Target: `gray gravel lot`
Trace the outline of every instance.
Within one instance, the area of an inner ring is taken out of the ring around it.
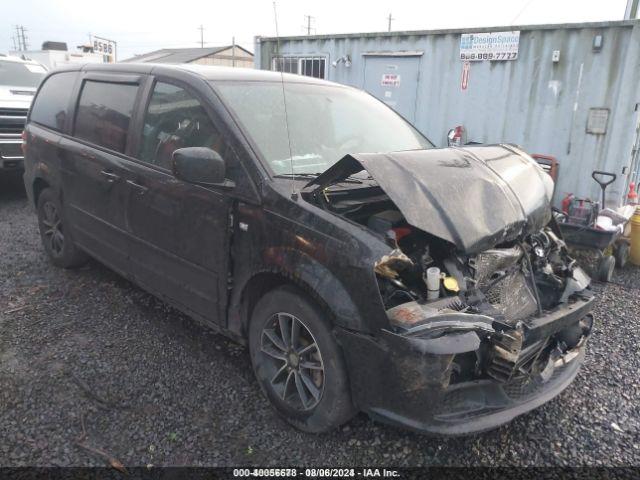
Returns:
[[[585,365],[572,386],[552,402],[498,430],[466,438],[444,439],[424,436],[374,423],[362,414],[338,431],[320,436],[301,434],[279,419],[259,392],[245,349],[195,323],[94,261],[75,272],[56,269],[47,262],[39,241],[35,216],[18,181],[2,177],[0,181],[0,416],[0,465],[67,465],[82,466],[103,465],[103,457],[91,449],[103,451],[126,465],[299,465],[322,466],[385,465],[403,466],[424,465],[640,465],[640,298],[640,269],[629,267],[615,275],[614,284],[594,286],[598,293],[597,321]]]

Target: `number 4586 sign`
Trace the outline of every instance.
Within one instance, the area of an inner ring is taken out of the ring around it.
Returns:
[[[93,51],[100,54],[111,57],[109,59],[110,62],[116,62],[116,42],[111,40],[100,38],[101,37],[92,36],[92,41]]]

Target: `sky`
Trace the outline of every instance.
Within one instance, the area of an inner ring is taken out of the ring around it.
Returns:
[[[253,52],[253,36],[276,36],[273,0],[183,0],[176,2],[137,0],[110,0],[106,2],[89,2],[77,0],[2,0],[2,14],[0,18],[0,54],[13,49],[12,37],[15,33],[15,24],[24,26],[31,49],[39,49],[44,40],[67,42],[70,49],[87,42],[91,33],[118,42],[118,60],[162,48],[200,46],[200,24],[204,29],[205,46],[230,45],[234,36],[237,43]],[[312,32],[319,34],[354,32],[387,31],[388,15],[392,15],[392,30],[411,30],[616,20],[623,18],[627,0],[412,0],[369,0],[365,1],[329,0],[275,0],[280,36],[306,34],[306,15],[312,16]]]

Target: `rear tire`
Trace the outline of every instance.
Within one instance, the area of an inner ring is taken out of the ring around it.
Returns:
[[[280,415],[288,422],[302,431],[318,433],[334,429],[351,419],[356,411],[352,403],[347,373],[341,350],[335,340],[327,320],[327,314],[297,288],[286,286],[273,290],[260,299],[253,311],[249,328],[249,347],[254,372],[263,392]]]
[[[629,258],[630,248],[629,244],[623,241],[619,244],[615,250],[615,260],[617,268],[624,268]]]
[[[616,262],[613,256],[605,256],[600,259],[598,264],[598,268],[597,277],[600,281],[605,282],[609,282],[612,277]]]
[[[42,191],[38,197],[37,206],[38,222],[41,239],[45,250],[51,262],[55,265],[62,268],[71,268],[80,266],[86,263],[88,259],[87,254],[78,248],[74,242],[70,230],[67,225],[61,203],[55,191],[51,188],[47,188]]]

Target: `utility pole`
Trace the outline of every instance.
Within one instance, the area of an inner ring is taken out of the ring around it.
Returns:
[[[22,49],[22,45],[20,35],[19,26],[17,25],[15,25],[15,29],[16,33],[14,37],[14,44],[17,40],[17,46],[16,50],[21,51]]]
[[[13,38],[14,44],[14,48],[17,46],[17,51],[24,51],[28,50],[28,36],[24,33],[28,30],[21,25],[15,25],[15,29],[16,33]],[[17,41],[17,45],[16,44]]]
[[[304,28],[306,28],[307,35],[311,35],[312,25],[312,20],[315,20],[315,17],[308,15],[306,15],[304,16],[306,25]]]
[[[235,36],[233,36],[232,39],[232,67],[235,67]]]
[[[204,29],[202,23],[199,27],[200,33],[200,40],[201,48],[204,48],[204,40],[203,33]]]
[[[28,50],[28,46],[29,46],[28,42],[28,38],[25,34],[26,28],[25,30],[24,26],[20,26],[21,35],[22,39],[22,43],[23,49],[21,50],[25,51]]]
[[[21,26],[17,25],[15,25],[15,29],[14,44],[14,46],[17,40],[17,46],[16,50],[20,51],[24,51],[23,43],[23,39],[21,33]]]
[[[394,20],[391,13],[389,13],[388,18],[388,32],[391,32],[391,28],[392,20]]]

